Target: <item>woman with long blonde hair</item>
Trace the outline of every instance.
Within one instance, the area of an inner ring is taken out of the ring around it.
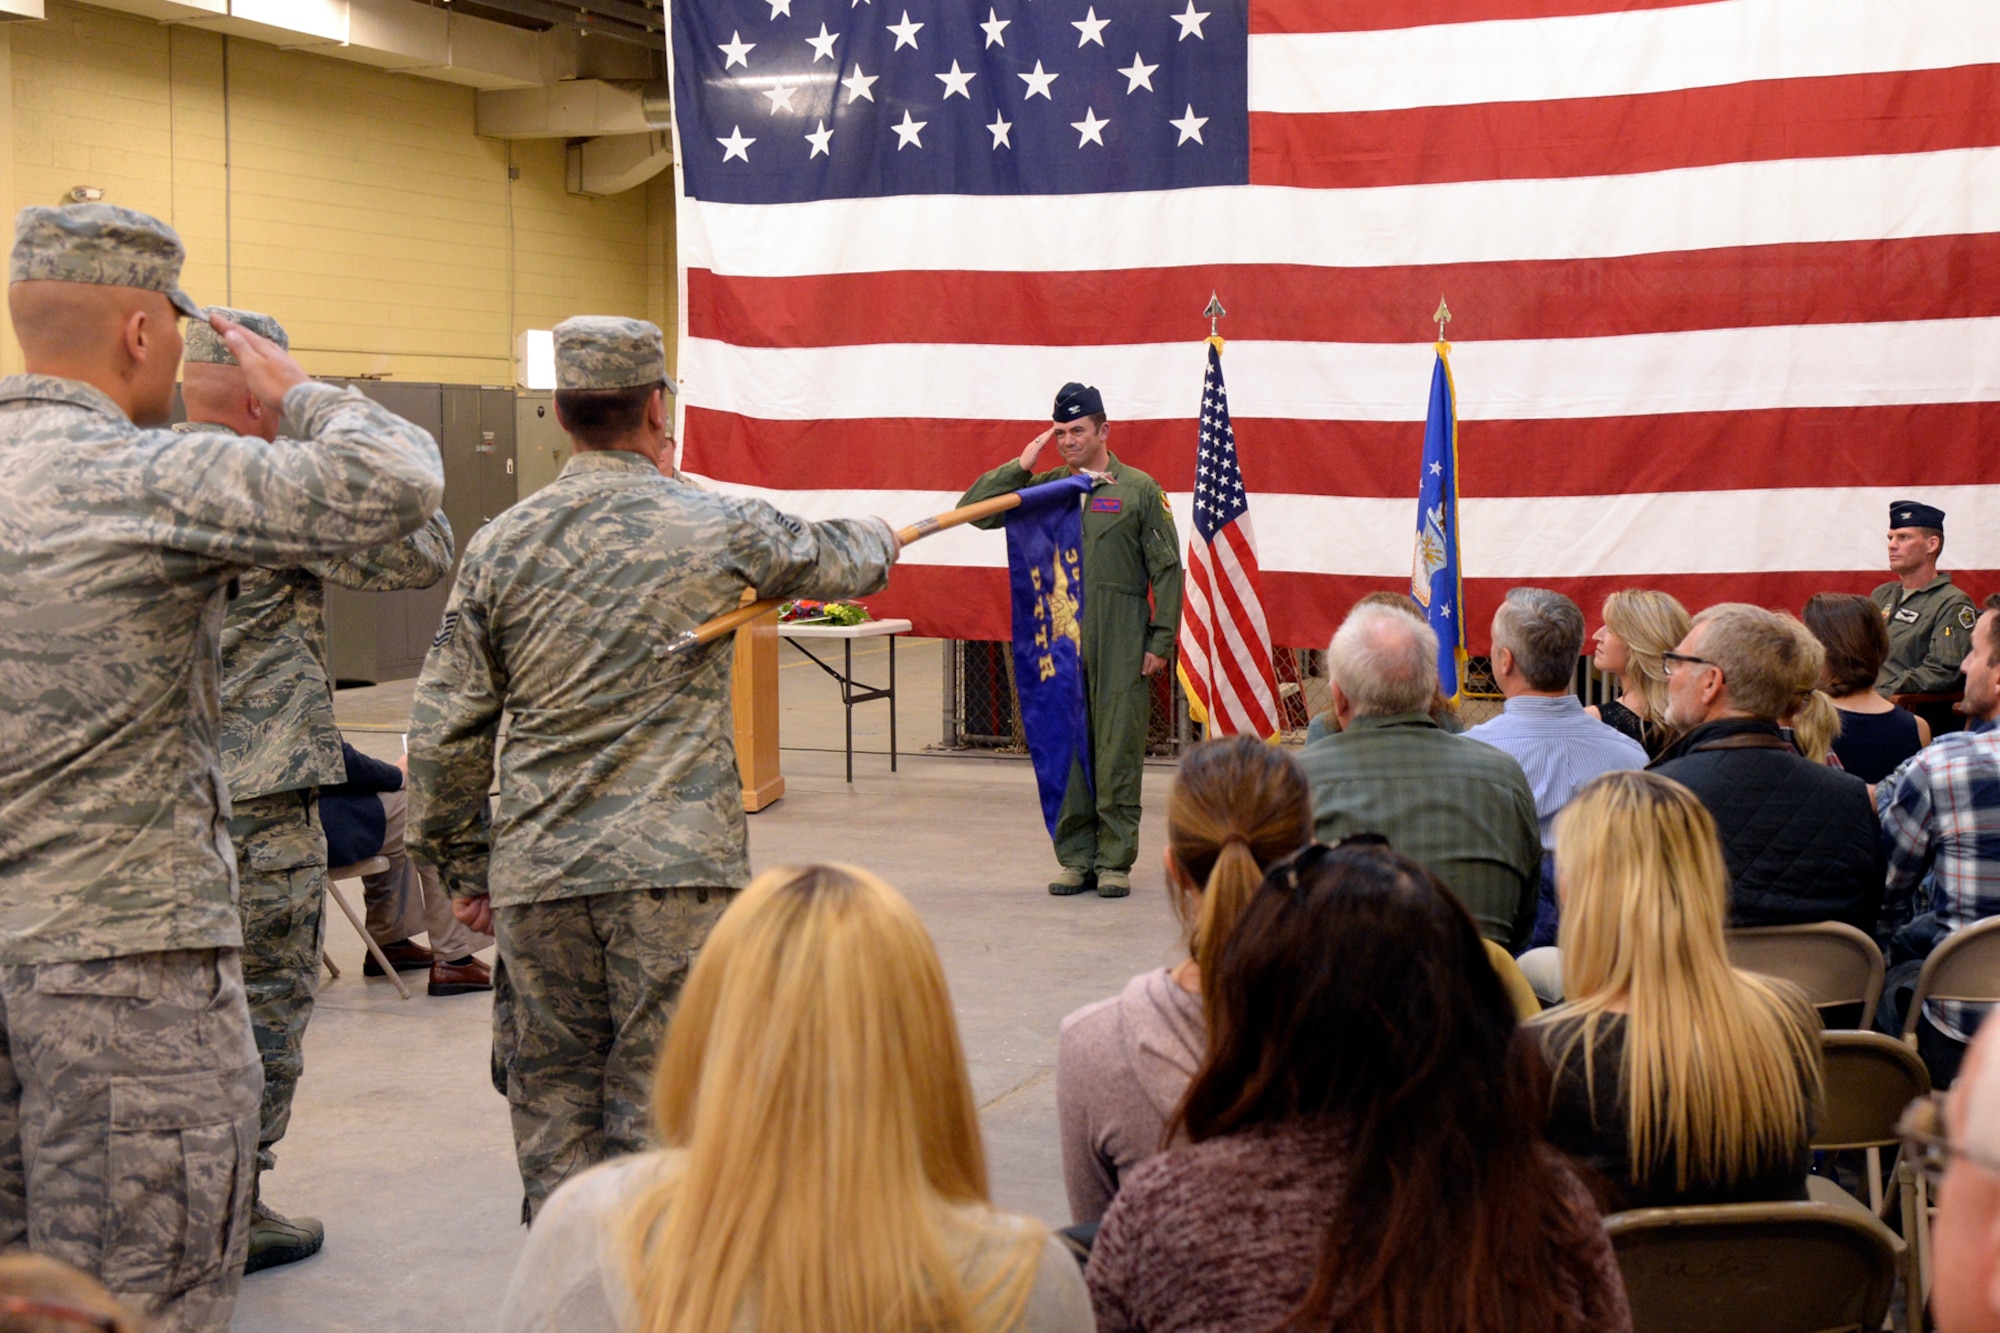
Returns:
[[[1168,895],[1183,929],[1189,957],[1174,968],[1156,968],[1132,978],[1119,994],[1075,1010],[1061,1025],[1056,1070],[1056,1099],[1066,1188],[1075,1224],[1095,1223],[1109,1205],[1125,1172],[1163,1149],[1166,1128],[1207,1048],[1219,956],[1270,864],[1312,842],[1311,788],[1302,767],[1288,753],[1255,737],[1237,736],[1198,743],[1183,755],[1168,801],[1165,864]]]
[[[1625,772],[1603,776],[1582,789],[1557,819],[1555,858],[1562,917],[1559,940],[1566,1003],[1534,1021],[1553,1076],[1549,1140],[1597,1172],[1605,1209],[1805,1198],[1809,1135],[1820,1084],[1819,1019],[1795,986],[1733,968],[1726,951],[1727,873],[1713,818],[1688,788],[1655,773]]]
[[[1693,621],[1684,606],[1668,593],[1644,589],[1627,589],[1609,594],[1602,607],[1602,625],[1594,637],[1593,665],[1601,672],[1618,678],[1621,694],[1601,705],[1586,710],[1641,744],[1655,759],[1675,738],[1666,721],[1667,693],[1664,654],[1673,650],[1688,633]]]
[[[662,1150],[607,1162],[566,1182],[537,1216],[500,1320],[507,1333],[746,1333],[755,1329],[831,1333],[1066,1333],[1091,1329],[1090,1305],[1074,1260],[1041,1224],[992,1209],[975,1107],[943,970],[928,934],[908,902],[878,878],[852,866],[767,870],[723,914],[691,972],[654,1081],[654,1116]]]

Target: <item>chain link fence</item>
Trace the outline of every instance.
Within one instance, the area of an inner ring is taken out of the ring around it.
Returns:
[[[1019,716],[1010,645],[1003,641],[947,640],[943,654],[944,750],[978,750],[1025,755],[1027,751]],[[1278,649],[1273,662],[1280,693],[1282,743],[1301,745],[1311,720],[1331,708],[1324,649]],[[1178,679],[1162,673],[1152,679],[1152,712],[1147,749],[1148,758],[1172,759],[1201,735],[1201,727],[1190,720],[1185,696]],[[1469,658],[1458,713],[1466,727],[1491,719],[1502,710],[1503,698],[1494,679],[1488,656]],[[1577,694],[1586,704],[1600,704],[1608,696],[1607,679],[1585,658],[1578,659]]]

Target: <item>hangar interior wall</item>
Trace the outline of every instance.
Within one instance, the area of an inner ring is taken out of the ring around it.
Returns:
[[[45,20],[0,24],[0,103],[14,151],[0,154],[0,210],[60,201],[76,185],[102,189],[105,199],[162,216],[179,230],[190,250],[183,284],[198,302],[264,309],[285,322],[302,365],[312,374],[465,384],[512,385],[514,336],[579,312],[652,318],[673,340],[675,301],[671,175],[609,198],[568,194],[562,139],[500,141],[476,136],[474,90],[181,26],[50,0]],[[22,368],[10,327],[0,345],[0,372]]]

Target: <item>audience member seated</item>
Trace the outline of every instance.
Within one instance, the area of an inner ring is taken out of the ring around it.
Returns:
[[[389,869],[363,878],[367,930],[396,970],[428,970],[428,994],[438,996],[492,990],[490,967],[472,955],[494,944],[493,938],[462,925],[453,914],[450,898],[433,867],[408,857],[404,843],[407,803],[405,768],[370,758],[343,742],[347,782],[320,791],[320,813],[328,844],[329,865],[340,868],[380,855],[389,859]],[[364,975],[382,975],[372,955],[364,963]],[[412,936],[426,933],[429,945],[417,945]]]
[[[1327,655],[1333,706],[1341,730],[1308,743],[1299,756],[1312,785],[1316,836],[1330,844],[1355,833],[1374,832],[1437,875],[1471,912],[1483,935],[1514,950],[1526,944],[1532,927],[1540,875],[1541,850],[1534,796],[1520,765],[1501,751],[1444,733],[1426,711],[1438,688],[1436,635],[1425,624],[1386,606],[1362,604],[1353,609],[1334,636]]]
[[[1287,753],[1254,737],[1239,736],[1196,744],[1183,755],[1167,807],[1166,880],[1191,956],[1172,970],[1163,967],[1134,977],[1119,995],[1081,1008],[1063,1021],[1056,1062],[1056,1100],[1066,1189],[1074,1223],[1096,1223],[1132,1166],[1162,1150],[1165,1128],[1206,1052],[1205,994],[1214,987],[1215,961],[1269,864],[1312,841],[1311,792],[1301,768]]]
[[[1842,730],[1842,716],[1825,689],[1816,688],[1797,695],[1788,711],[1780,717],[1780,735],[1803,757],[1812,763],[1828,765],[1844,771],[1845,765],[1834,751],[1836,741]]]
[[[1376,605],[1399,611],[1422,623],[1427,623],[1423,610],[1408,593],[1376,591],[1365,594],[1356,601],[1355,606]],[[1436,690],[1427,710],[1440,729],[1452,734],[1462,734],[1466,729],[1455,704],[1441,689]],[[1329,703],[1328,708],[1310,718],[1304,740],[1308,743],[1340,729]]]
[[[1965,1063],[1964,1076],[1945,1100],[1942,1130],[1943,1179],[1932,1195],[1938,1211],[1931,1230],[1933,1285],[1931,1304],[1941,1333],[2000,1333],[2000,1054],[2000,1025],[1978,1037]]]
[[[653,1084],[653,1113],[662,1150],[612,1160],[570,1178],[548,1199],[529,1234],[498,1321],[504,1333],[730,1333],[962,1329],[975,1333],[1084,1333],[1092,1327],[1089,1299],[1070,1252],[1039,1223],[992,1209],[976,1109],[942,967],[927,931],[908,902],[875,876],[848,866],[769,870],[756,878],[719,919],[690,972]]]
[[[1245,912],[1221,957],[1209,1057],[1189,1090],[1181,1118],[1189,1141],[1135,1167],[1107,1212],[1087,1270],[1100,1333],[1273,1328],[1451,1330],[1460,1333],[1607,1331],[1631,1328],[1621,1279],[1593,1201],[1575,1174],[1540,1138],[1545,1084],[1533,1044],[1523,1038],[1469,915],[1423,867],[1378,845],[1313,846],[1273,868]]]
[[[1657,773],[1619,773],[1585,787],[1559,820],[1556,857],[1563,904],[1559,961],[1568,1002],[1532,1022],[1554,1075],[1547,1138],[1584,1166],[1606,1212],[1629,1208],[1805,1198],[1811,1122],[1820,1084],[1819,1018],[1799,991],[1789,983],[1732,968],[1726,951],[1727,874],[1713,819],[1692,792]]]
[[[1506,701],[1501,715],[1468,730],[1467,736],[1505,752],[1520,764],[1533,791],[1544,857],[1538,883],[1538,906],[1532,944],[1554,944],[1557,914],[1547,853],[1552,849],[1554,817],[1581,786],[1606,772],[1644,768],[1650,759],[1640,743],[1587,714],[1574,691],[1585,628],[1581,611],[1571,599],[1549,590],[1525,587],[1511,590],[1493,617],[1491,662],[1494,677]]]
[[[147,1322],[120,1303],[96,1278],[56,1259],[17,1249],[0,1256],[0,1333],[139,1333],[148,1328]]]
[[[1698,796],[1716,821],[1731,879],[1730,924],[1741,927],[1837,920],[1872,933],[1882,898],[1884,867],[1879,829],[1864,782],[1852,775],[1805,759],[1781,736],[1778,722],[1819,680],[1824,655],[1817,641],[1795,618],[1744,604],[1722,604],[1702,611],[1678,648],[1669,654],[1669,724],[1683,733],[1651,770],[1682,783]]]
[[[1899,922],[1888,942],[1889,969],[1879,1016],[1885,1029],[1900,1035],[1906,1010],[1905,989],[1913,986],[1927,956],[1951,934],[2000,912],[2000,732],[1988,724],[2000,719],[2000,611],[1987,609],[1976,622],[1964,663],[1965,698],[1961,706],[1975,727],[1940,736],[1876,789],[1888,864],[1887,897],[1890,914],[1919,895],[1921,910],[1908,922]],[[1950,1085],[1969,1039],[1990,1006],[1951,1001],[1927,1001],[1917,1026],[1918,1043],[1937,1087]]]
[[[1691,628],[1691,618],[1681,603],[1668,593],[1633,588],[1611,594],[1602,605],[1602,625],[1594,637],[1593,665],[1601,672],[1617,678],[1621,692],[1607,703],[1585,710],[1642,745],[1654,759],[1676,738],[1666,721],[1667,677],[1663,655],[1677,646]]]
[[[1874,684],[1888,655],[1889,641],[1880,612],[1867,596],[1823,592],[1807,600],[1802,619],[1826,652],[1821,685],[1839,712],[1840,727],[1831,748],[1845,770],[1871,785],[1880,782],[1931,740],[1928,724],[1874,691]]]

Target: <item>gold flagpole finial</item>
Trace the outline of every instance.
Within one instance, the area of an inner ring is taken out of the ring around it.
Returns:
[[[1202,313],[1204,317],[1209,319],[1211,325],[1210,340],[1219,340],[1218,320],[1227,313],[1216,293],[1212,291],[1210,300]]]
[[[1431,318],[1437,323],[1438,335],[1438,341],[1443,342],[1445,338],[1445,327],[1453,318],[1443,297]]]

